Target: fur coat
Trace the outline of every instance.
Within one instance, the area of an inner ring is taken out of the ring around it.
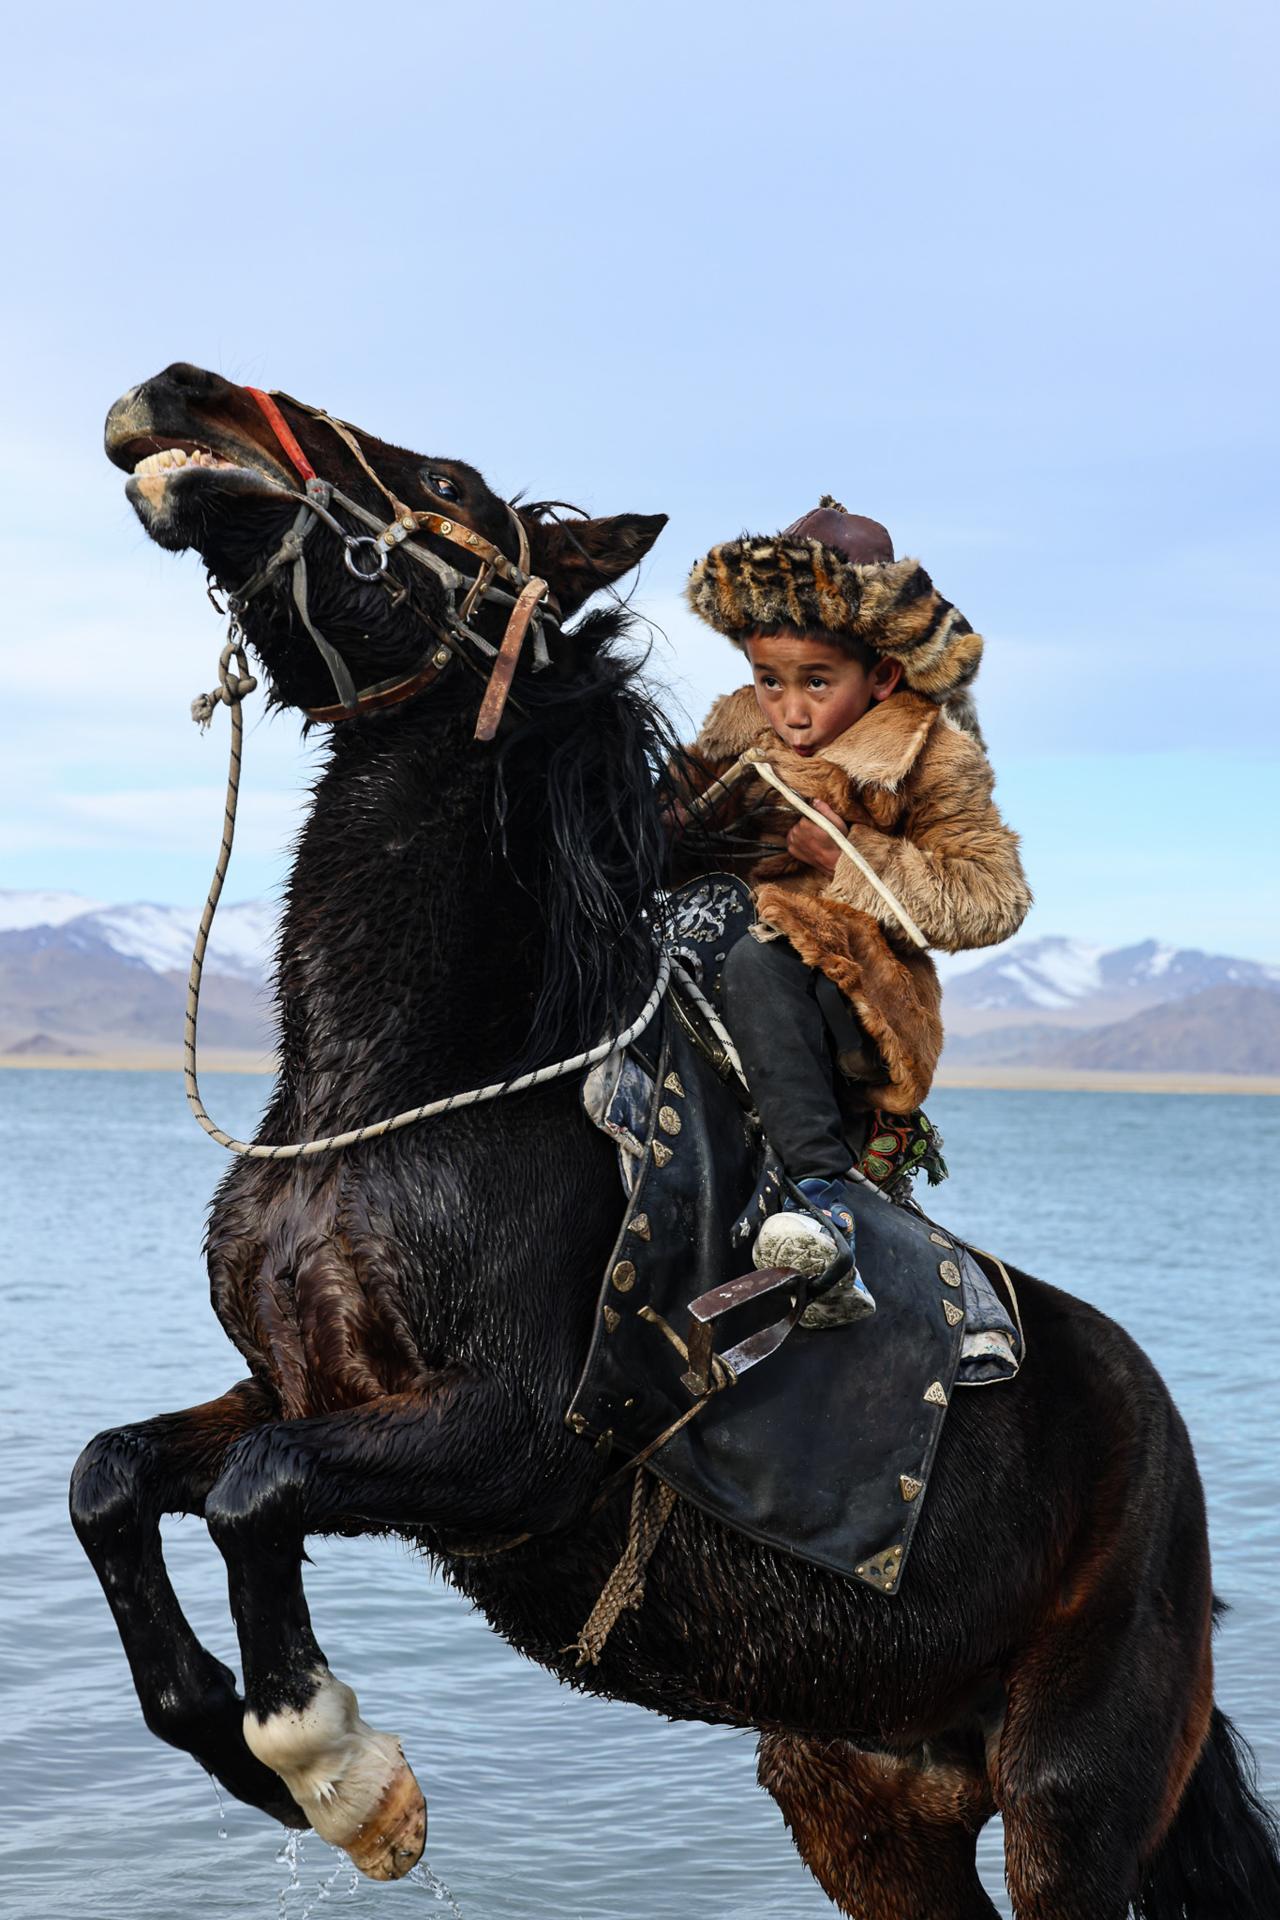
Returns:
[[[709,784],[749,747],[764,746],[777,773],[804,798],[825,800],[849,824],[848,837],[911,915],[932,947],[954,952],[999,943],[1017,931],[1031,903],[1014,833],[1005,825],[991,797],[995,778],[979,741],[955,725],[932,698],[900,688],[811,758],[797,755],[767,727],[749,685],[716,701],[692,751],[697,780]],[[680,862],[688,872],[710,864],[741,873],[752,886],[761,924],[788,939],[806,964],[821,969],[848,1001],[883,1062],[883,1080],[867,1088],[869,1104],[900,1115],[914,1111],[928,1094],[942,1044],[941,988],[933,961],[907,935],[853,862],[842,853],[834,876],[767,848],[782,845],[799,815],[772,791],[748,776],[731,789],[708,824],[748,836],[761,850],[737,847],[734,858]]]

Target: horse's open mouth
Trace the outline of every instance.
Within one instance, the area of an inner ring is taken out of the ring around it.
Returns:
[[[239,435],[217,436],[220,445],[208,438],[143,431],[108,441],[109,458],[128,474],[130,483],[148,481],[148,495],[165,486],[177,476],[195,473],[235,476],[239,483],[260,486],[265,482],[273,491],[283,486],[295,491],[293,479],[285,467],[263,448],[243,441]]]
[[[126,492],[150,531],[158,536],[162,528],[176,528],[179,500],[212,487],[237,494],[279,495],[282,489],[294,494],[298,489],[284,451],[248,393],[230,383],[185,366],[176,367],[124,395],[111,409],[106,423],[105,446],[109,459],[128,476]]]
[[[218,469],[235,469],[243,464],[217,453],[211,447],[196,441],[176,440],[161,442],[155,450],[144,453],[131,468],[134,477],[181,469],[188,466]]]

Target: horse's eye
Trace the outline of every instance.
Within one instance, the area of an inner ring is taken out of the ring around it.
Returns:
[[[452,481],[445,476],[433,472],[427,474],[426,478],[429,486],[442,497],[446,500],[456,502],[460,497],[458,490]]]

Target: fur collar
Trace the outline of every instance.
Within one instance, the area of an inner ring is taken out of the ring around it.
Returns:
[[[915,763],[943,713],[937,703],[907,689],[901,689],[871,709],[814,757],[835,766],[852,782],[895,791]],[[732,760],[755,744],[774,742],[784,754],[787,748],[764,722],[752,688],[748,685],[715,701],[697,741],[697,751],[715,761]]]

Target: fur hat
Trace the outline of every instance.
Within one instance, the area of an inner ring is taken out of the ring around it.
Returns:
[[[902,663],[904,684],[943,707],[950,721],[982,742],[969,690],[978,670],[984,642],[955,607],[936,592],[928,574],[916,559],[895,560],[889,533],[878,523],[848,512],[829,495],[818,506],[777,536],[746,536],[716,546],[692,568],[685,593],[694,612],[741,648],[751,633],[771,629],[822,630],[861,641],[882,656]]]

